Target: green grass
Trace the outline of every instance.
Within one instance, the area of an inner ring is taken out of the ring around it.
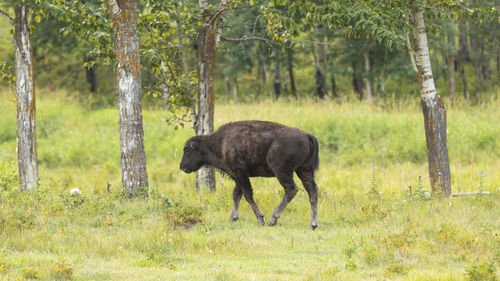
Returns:
[[[144,110],[145,141],[150,183],[150,198],[126,200],[120,193],[118,114],[114,108],[89,111],[63,93],[40,93],[37,103],[37,121],[40,188],[29,194],[17,192],[15,138],[16,123],[15,104],[8,101],[10,95],[4,92],[0,98],[0,280],[32,279],[43,280],[498,280],[500,260],[500,136],[498,100],[472,106],[459,102],[448,108],[448,138],[454,192],[480,190],[496,192],[490,196],[445,199],[408,196],[408,184],[415,190],[429,190],[423,125],[418,101],[390,102],[370,106],[353,102],[317,102],[310,100],[216,105],[216,127],[229,121],[248,119],[272,120],[304,129],[316,135],[320,141],[320,169],[316,177],[320,189],[319,228],[313,232],[308,230],[310,211],[306,193],[302,188],[275,227],[259,227],[247,202],[242,201],[239,222],[229,222],[233,183],[229,179],[218,176],[217,192],[199,194],[194,191],[194,175],[181,173],[178,168],[184,141],[194,133],[190,128],[175,130],[167,125],[165,112],[153,109]],[[268,219],[284,192],[275,179],[253,179],[256,200]],[[69,196],[69,189],[79,187],[84,194],[80,197]],[[111,195],[106,192],[106,182],[111,183]]]

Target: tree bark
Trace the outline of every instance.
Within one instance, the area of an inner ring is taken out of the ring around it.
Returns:
[[[369,55],[368,51],[364,51],[363,56],[364,56],[365,76],[364,78],[365,82],[366,95],[366,99],[368,103],[373,103],[373,93],[372,88],[373,90],[371,79],[370,66],[370,62]]]
[[[448,35],[448,40],[449,50],[447,58],[447,62],[449,71],[448,76],[449,74],[449,92],[448,92],[450,100],[453,100],[455,96],[456,91],[455,70],[455,39],[454,35],[450,32]]]
[[[383,60],[381,68],[381,72],[378,77],[377,80],[377,88],[378,96],[381,98],[385,98],[386,93],[385,90],[385,86],[386,74],[385,76],[386,69],[385,65],[386,65],[388,50],[386,49],[385,48]],[[413,54],[410,55],[413,57]]]
[[[316,33],[315,38],[315,42],[312,43],[312,53],[314,58],[315,68],[315,73],[316,85],[317,93],[320,99],[324,99],[327,94],[326,82],[325,73],[325,54],[324,39],[321,33],[321,27],[318,27],[315,32]]]
[[[330,74],[330,78],[332,90],[332,96],[335,98],[339,97],[338,96],[337,87],[334,73],[333,70]]]
[[[86,73],[86,80],[90,85],[90,92],[94,92],[93,93],[97,92],[97,82],[98,84],[97,75],[94,67],[90,66],[86,66],[88,67],[85,67]],[[92,59],[91,57],[85,57],[85,62],[89,62],[93,60]]]
[[[451,196],[451,185],[446,133],[447,129],[446,125],[447,119],[444,103],[437,93],[432,73],[431,63],[427,40],[423,9],[412,11],[413,20],[416,28],[414,36],[414,40],[416,59],[416,64],[418,71],[417,76],[421,90],[421,103],[423,111],[427,146],[429,171],[431,186],[433,192],[439,191],[447,196]]]
[[[291,92],[293,96],[297,99],[298,98],[296,90],[293,67],[293,54],[291,49],[287,49],[288,61],[288,71],[290,82]]]
[[[208,9],[208,4],[206,0],[200,0],[199,3],[202,14],[202,29],[199,36],[198,59],[198,118],[197,135],[206,135],[212,133],[214,129],[214,87],[215,55],[217,47],[216,37],[219,38],[214,31],[214,15]],[[202,191],[205,187],[211,191],[215,191],[215,170],[211,167],[201,167],[196,173],[196,187],[197,191]]]
[[[28,4],[21,2],[15,7],[14,30],[15,67],[16,77],[17,113],[18,163],[21,190],[30,190],[36,187],[38,183],[37,148],[36,143],[36,109],[33,64],[33,53],[31,41],[30,27],[28,23],[29,9]]]
[[[234,78],[233,83],[233,93],[236,104],[237,103],[239,102],[239,90],[237,78]]]
[[[281,81],[281,68],[280,55],[280,51],[278,47],[277,52],[277,54],[275,59],[275,63],[274,72],[273,82],[275,97],[277,100],[281,95],[282,88]]]
[[[357,95],[359,100],[362,100],[363,98],[363,92],[362,81],[358,74],[357,69],[356,63],[353,59],[352,64],[352,77],[353,89],[354,91]]]
[[[124,189],[129,192],[131,196],[135,195],[145,187],[147,192],[148,182],[144,144],[144,135],[141,96],[142,98],[139,44],[139,40],[137,28],[137,12],[135,0],[106,0],[106,6],[113,24],[114,38],[114,44],[117,66],[116,70],[117,78],[118,103],[119,117],[121,158],[122,176],[122,184]]]

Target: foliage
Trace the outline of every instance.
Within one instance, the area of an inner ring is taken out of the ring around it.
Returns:
[[[467,280],[474,281],[493,281],[498,280],[496,276],[495,269],[495,264],[492,260],[492,262],[485,262],[478,264],[471,265],[467,268],[465,272],[465,276],[467,277]]]
[[[167,207],[167,218],[173,222],[177,226],[181,226],[187,229],[191,228],[202,222],[204,219],[203,214],[203,210],[201,207],[192,205],[188,202],[182,201],[177,201],[173,202],[168,198],[163,200]]]
[[[63,262],[61,263],[54,263],[51,274],[51,278],[55,280],[71,280],[73,276],[73,268],[69,265]]]
[[[12,188],[18,187],[19,181],[16,168],[15,169],[14,163],[0,161],[0,191],[4,191],[14,189]]]

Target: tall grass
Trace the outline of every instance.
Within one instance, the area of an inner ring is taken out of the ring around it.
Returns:
[[[8,102],[8,94],[1,96],[0,112],[0,279],[85,280],[496,280],[500,261],[500,239],[499,155],[498,100],[473,106],[458,102],[448,108],[448,139],[454,192],[480,189],[495,192],[492,196],[450,199],[428,198],[414,191],[429,190],[422,116],[417,101],[389,102],[371,106],[353,101],[342,102],[305,100],[216,105],[216,127],[230,121],[252,119],[270,120],[301,128],[316,135],[320,142],[320,169],[316,177],[320,189],[319,228],[313,232],[307,230],[310,212],[306,193],[302,189],[286,210],[276,227],[258,227],[250,206],[242,201],[240,221],[233,223],[229,221],[233,183],[229,179],[218,176],[216,194],[194,192],[194,176],[181,173],[178,168],[184,141],[194,133],[190,128],[174,129],[166,124],[167,114],[160,110],[144,110],[145,143],[150,183],[150,198],[127,200],[120,196],[118,113],[114,108],[89,111],[63,93],[45,94],[37,102],[37,130],[41,185],[36,192],[22,193],[17,190],[16,177],[15,104]],[[252,179],[256,201],[268,217],[281,199],[283,190],[275,179]],[[70,196],[68,191],[76,186],[83,191],[83,196]],[[105,188],[111,182],[111,195]],[[409,197],[409,184],[415,195]]]

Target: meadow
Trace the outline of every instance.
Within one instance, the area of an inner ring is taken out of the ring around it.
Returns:
[[[184,141],[194,133],[189,124],[177,129],[167,123],[168,114],[147,102],[144,111],[145,144],[150,185],[148,198],[127,199],[121,192],[118,116],[116,108],[90,109],[67,93],[39,93],[37,104],[37,132],[40,186],[36,191],[25,193],[18,192],[16,173],[16,109],[8,90],[0,93],[0,280],[361,280],[497,280],[500,275],[500,165],[500,102],[494,98],[473,104],[457,101],[448,106],[448,140],[453,192],[490,191],[493,195],[450,198],[425,195],[430,191],[422,113],[417,99],[391,100],[370,105],[354,101],[317,101],[309,99],[216,104],[216,127],[230,121],[250,119],[270,120],[297,127],[313,133],[320,140],[320,168],[316,176],[319,189],[319,226],[314,232],[308,229],[310,210],[307,195],[302,187],[275,227],[258,226],[252,211],[246,201],[242,200],[239,221],[230,222],[233,182],[217,174],[217,192],[195,192],[195,174],[185,174],[178,169]],[[281,199],[284,190],[275,179],[252,179],[256,201],[268,218]],[[81,188],[82,196],[70,196],[71,188]]]

